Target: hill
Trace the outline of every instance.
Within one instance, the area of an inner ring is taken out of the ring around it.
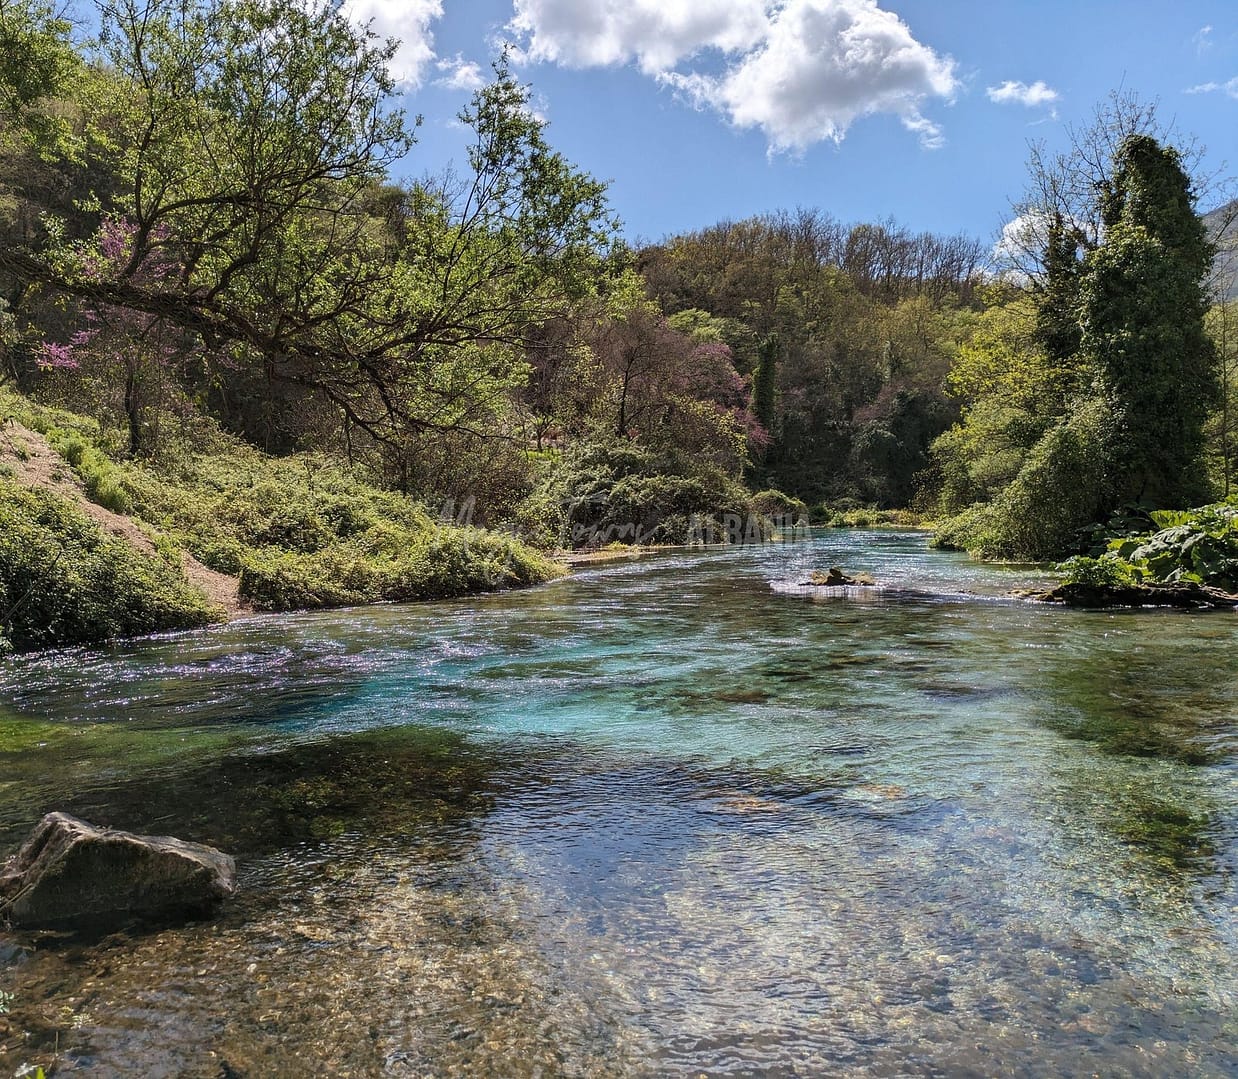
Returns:
[[[1203,219],[1212,241],[1218,245],[1218,252],[1215,263],[1215,273],[1221,293],[1227,301],[1238,298],[1238,198],[1205,214]]]

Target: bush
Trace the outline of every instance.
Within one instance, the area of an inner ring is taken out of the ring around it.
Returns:
[[[751,499],[752,509],[757,513],[771,518],[782,517],[789,517],[793,520],[807,519],[808,509],[803,501],[776,489],[767,489],[754,494]]]
[[[560,506],[561,542],[570,547],[599,547],[616,542],[634,544],[682,544],[699,540],[718,542],[735,537],[739,531],[764,534],[766,525],[756,516],[750,495],[740,484],[714,469],[704,466],[688,474],[664,458],[626,441],[613,444],[593,443],[577,447],[548,478],[538,495]]]
[[[75,471],[82,481],[87,495],[91,500],[114,512],[125,514],[130,511],[130,502],[124,487],[124,473],[80,431],[67,431],[52,425],[45,432],[48,441]]]
[[[1087,527],[1102,517],[1106,505],[1109,468],[1107,445],[1110,421],[1102,402],[1089,402],[1043,436],[1032,450],[1016,477],[992,503],[974,506],[937,526],[936,544],[941,547],[964,549],[984,557],[1041,560],[1059,557],[1081,547]]]
[[[1057,571],[1063,574],[1063,583],[1091,588],[1113,588],[1128,587],[1139,583],[1139,576],[1132,566],[1116,558],[1105,556],[1098,558],[1086,556],[1075,556],[1056,567]]]
[[[240,576],[240,596],[260,610],[287,610],[301,608],[345,606],[385,600],[402,601],[432,599],[529,585],[549,580],[560,571],[556,564],[511,537],[472,529],[437,528],[394,553],[383,543],[367,546],[362,543],[341,544],[309,555],[272,549],[247,555]]]
[[[100,641],[104,639],[201,626],[221,617],[178,573],[159,558],[146,556],[120,541],[107,536],[69,502],[47,492],[30,490],[0,479],[0,633],[18,650]]]

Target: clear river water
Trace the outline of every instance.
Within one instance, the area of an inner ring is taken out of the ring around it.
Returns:
[[[238,856],[240,893],[211,920],[92,938],[0,935],[0,990],[14,995],[0,1021],[0,1075],[56,1054],[58,1074],[170,1076],[565,1075],[1238,1075],[1238,615],[1078,612],[1008,598],[1036,574],[928,550],[921,534],[828,531],[802,543],[671,553],[589,569],[540,589],[450,602],[254,618],[207,631],[0,661],[0,840],[7,849],[53,807],[113,826],[209,842]],[[796,586],[830,564],[869,572],[891,590],[866,600]]]

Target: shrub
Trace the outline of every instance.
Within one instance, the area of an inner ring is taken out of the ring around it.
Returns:
[[[725,540],[736,531],[726,525],[743,523],[755,515],[750,496],[740,484],[706,465],[689,472],[635,444],[622,442],[613,444],[595,443],[579,446],[546,481],[541,494],[562,506],[563,544],[573,547],[600,546],[615,542],[638,544],[683,544],[698,539]]]
[[[984,557],[1041,560],[1058,557],[1082,546],[1086,528],[1102,516],[1106,502],[1109,465],[1107,443],[1110,420],[1101,402],[1089,402],[1043,436],[1031,451],[1017,476],[992,503],[972,507],[937,527],[937,546],[964,549]]]
[[[770,517],[790,517],[795,520],[808,517],[808,508],[803,501],[776,489],[767,489],[754,494],[751,499],[752,509],[759,514]]]
[[[240,595],[258,609],[269,610],[342,606],[385,600],[398,601],[433,599],[535,584],[551,579],[559,570],[556,564],[511,537],[472,529],[434,528],[394,553],[381,549],[385,544],[345,543],[309,555],[273,549],[247,554],[240,576]]]
[[[1063,583],[1092,588],[1112,588],[1127,587],[1139,583],[1138,575],[1132,566],[1116,558],[1105,556],[1098,558],[1086,556],[1075,556],[1055,568],[1063,575]]]
[[[47,492],[30,490],[0,479],[0,631],[16,649],[88,643],[114,637],[201,626],[221,616],[178,573],[159,558],[145,556],[121,541],[108,537],[69,502]]]

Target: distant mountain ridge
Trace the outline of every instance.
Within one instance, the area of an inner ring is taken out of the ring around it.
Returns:
[[[1227,300],[1238,298],[1238,198],[1203,215],[1203,219],[1211,239],[1218,247],[1214,270],[1218,288]]]

